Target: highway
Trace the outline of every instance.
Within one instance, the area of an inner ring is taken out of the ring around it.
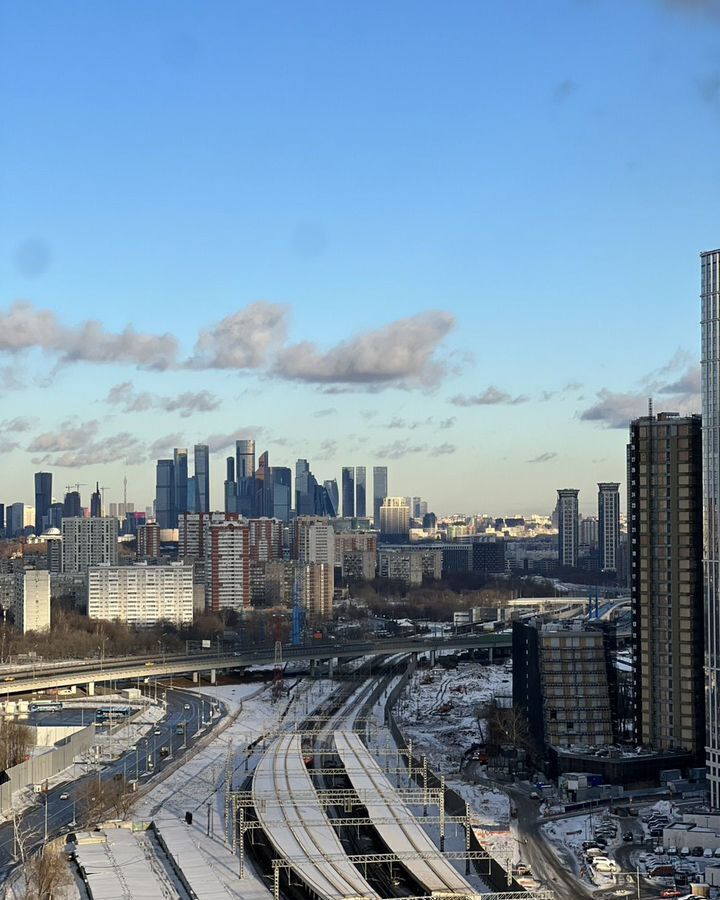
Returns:
[[[244,668],[261,665],[272,665],[275,660],[275,651],[273,647],[256,650],[239,650],[220,654],[216,651],[207,653],[164,655],[153,657],[127,657],[88,661],[41,663],[30,668],[5,669],[6,674],[0,673],[0,697],[69,686],[120,680],[143,679],[151,677]],[[480,648],[506,650],[511,648],[512,638],[510,632],[495,632],[441,638],[431,637],[394,638],[370,641],[336,642],[320,642],[299,646],[288,645],[283,647],[283,661],[338,659],[403,652],[459,650]]]
[[[88,775],[51,789],[46,795],[38,795],[38,803],[20,817],[20,830],[30,835],[26,851],[44,842],[46,809],[45,805],[47,800],[47,828],[49,836],[64,833],[71,829],[75,817],[82,814],[74,801],[83,794],[84,786],[92,780],[107,781],[115,775],[125,776],[129,780],[137,779],[140,787],[145,784],[193,746],[207,731],[207,725],[201,734],[196,734],[204,718],[208,721],[210,710],[210,698],[173,690],[167,690],[167,716],[133,748],[111,764],[101,768],[88,763]],[[11,822],[0,825],[0,884],[4,881],[11,868],[17,863],[13,826]],[[184,734],[176,734],[176,728],[182,723],[186,723],[187,741]],[[172,752],[165,759],[159,755],[161,747],[168,747]],[[68,794],[68,799],[61,799],[62,794]]]

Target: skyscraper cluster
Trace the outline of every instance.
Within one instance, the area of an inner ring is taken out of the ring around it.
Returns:
[[[161,459],[157,461],[156,474],[156,495],[155,514],[158,525],[163,529],[177,528],[179,515],[184,512],[208,512],[210,500],[209,459],[209,449],[207,445],[199,444],[194,446],[194,474],[190,477],[188,465],[188,451],[184,448],[175,448],[172,459]]]

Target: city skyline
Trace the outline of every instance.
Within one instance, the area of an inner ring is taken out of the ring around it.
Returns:
[[[26,123],[4,137],[0,163],[14,178],[5,188],[0,267],[1,494],[22,483],[29,502],[34,471],[53,471],[57,482],[101,482],[118,502],[125,474],[139,505],[153,496],[153,461],[178,446],[210,445],[214,506],[222,505],[222,458],[234,438],[250,434],[285,466],[307,457],[321,481],[349,464],[392,465],[397,493],[428,496],[439,513],[503,510],[548,511],[559,484],[579,487],[581,512],[591,513],[597,481],[624,481],[625,430],[653,394],[657,411],[700,412],[697,253],[717,245],[711,145],[689,139],[717,122],[713,78],[720,31],[702,10],[650,1],[638,5],[559,3],[545,10],[528,6],[519,27],[513,11],[460,2],[452,16],[438,16],[432,6],[365,6],[363,13],[322,4],[302,16],[288,3],[279,18],[220,2],[212,22],[192,11],[154,5],[138,34],[131,9],[79,11],[8,5],[0,42],[0,74],[7,85],[22,69],[24,91],[4,91],[8,115]],[[533,87],[504,49],[511,32],[514,52],[533,63]],[[595,350],[596,328],[602,320],[613,354]],[[278,55],[295,77],[266,70],[266,59]],[[677,128],[666,131],[666,109],[676,110]],[[243,34],[243,54],[235,52],[235,34]]]

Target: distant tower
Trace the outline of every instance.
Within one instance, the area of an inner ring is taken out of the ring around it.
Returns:
[[[49,524],[49,511],[52,500],[52,473],[40,472],[35,474],[34,478],[35,488],[35,533],[39,536]]]
[[[388,496],[388,470],[386,466],[375,466],[373,469],[373,506],[374,524],[376,529],[380,529],[380,510],[386,497]]]
[[[355,471],[353,467],[342,467],[342,517],[355,517]]]
[[[91,517],[96,518],[102,516],[102,497],[98,482],[96,482],[96,491],[91,494],[90,513]]]
[[[186,448],[174,448],[174,507],[172,515],[172,524],[168,527],[176,528],[179,514],[188,510],[188,454]]]
[[[235,470],[237,485],[237,512],[248,518],[256,515],[255,502],[256,489],[255,482],[255,441],[251,439],[236,440],[236,465]]]
[[[210,485],[209,462],[209,445],[199,444],[194,446],[195,512],[205,513],[209,512],[210,506]]]
[[[558,562],[560,566],[569,567],[576,567],[577,563],[579,538],[579,510],[578,501],[579,489],[558,489]]]
[[[228,456],[226,460],[226,478],[224,484],[224,511],[227,513],[237,513],[237,484],[235,480],[235,456]]]
[[[363,465],[355,468],[355,489],[356,493],[355,512],[355,516],[364,518],[366,515],[366,469]]]
[[[619,520],[620,510],[619,483],[598,483],[598,538],[600,558],[600,566],[602,571],[617,571],[617,558],[620,536]]]

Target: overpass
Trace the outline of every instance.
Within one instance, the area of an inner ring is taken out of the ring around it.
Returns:
[[[9,670],[7,675],[0,674],[0,697],[84,684],[93,692],[95,684],[112,681],[142,679],[154,677],[192,674],[195,679],[198,673],[209,672],[212,683],[218,671],[244,669],[252,666],[271,665],[275,662],[275,647],[268,647],[251,651],[243,650],[170,655],[137,658],[127,657],[101,660],[36,664],[31,670]],[[492,657],[493,650],[509,650],[512,645],[512,636],[509,632],[453,636],[444,638],[420,636],[347,642],[336,641],[320,642],[300,646],[286,645],[282,648],[283,661],[341,659],[362,656],[409,652],[487,649]]]

